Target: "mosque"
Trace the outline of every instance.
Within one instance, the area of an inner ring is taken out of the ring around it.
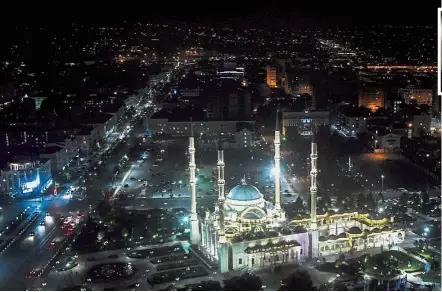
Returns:
[[[269,202],[265,200],[263,195],[255,186],[248,184],[244,178],[241,184],[236,186],[225,195],[225,173],[224,152],[222,148],[221,137],[218,142],[217,160],[218,180],[218,198],[214,212],[206,211],[205,216],[200,218],[197,214],[196,201],[196,181],[195,142],[193,132],[193,125],[191,121],[191,134],[189,138],[189,172],[191,193],[190,242],[192,247],[197,249],[213,262],[217,262],[219,271],[223,273],[231,270],[245,271],[266,266],[272,266],[289,262],[296,262],[301,263],[308,258],[317,258],[324,255],[363,250],[369,248],[401,243],[404,239],[405,232],[391,227],[392,218],[375,218],[369,214],[363,214],[356,212],[340,214],[329,213],[316,215],[317,189],[317,144],[313,134],[311,145],[310,198],[311,204],[309,218],[293,220],[287,218],[280,202],[280,148],[281,136],[277,117],[274,141],[274,202]]]

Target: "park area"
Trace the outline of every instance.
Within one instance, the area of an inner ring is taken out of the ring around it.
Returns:
[[[415,272],[424,271],[425,267],[425,264],[418,260],[400,251],[394,250],[389,250],[373,255],[365,255],[356,258],[346,259],[344,255],[342,255],[334,262],[320,264],[315,267],[318,271],[338,274],[349,277],[356,276],[361,276],[365,273],[373,275],[381,275],[393,277],[400,274],[401,271],[410,273]]]
[[[123,208],[116,202],[101,201],[94,215],[89,217],[85,227],[82,231],[73,245],[72,250],[80,254],[124,248],[131,248],[145,244],[162,244],[173,241],[178,238],[185,238],[185,230],[188,225],[188,212],[184,209],[175,209],[171,210],[161,209],[155,209],[136,211],[130,211]]]

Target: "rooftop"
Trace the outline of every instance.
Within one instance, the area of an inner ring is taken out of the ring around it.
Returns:
[[[165,108],[157,112],[152,115],[151,119],[167,119],[170,121],[188,121],[192,118],[193,121],[205,121],[207,120],[204,113],[202,109],[179,108]]]
[[[40,150],[40,154],[53,154],[59,151],[64,148],[57,146],[47,146],[49,147],[44,147],[44,148]]]

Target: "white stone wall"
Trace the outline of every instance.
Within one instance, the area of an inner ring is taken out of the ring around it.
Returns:
[[[387,248],[389,244],[397,245],[403,242],[405,237],[405,232],[401,230],[397,230],[389,232],[383,232],[375,234],[369,235],[366,239],[361,237],[356,238],[353,247],[353,251],[362,251],[368,249],[368,248],[381,247]],[[320,256],[324,256],[332,254],[336,254],[344,252],[348,252],[352,249],[348,239],[343,239],[341,240],[332,241],[326,242],[319,242],[319,248]]]
[[[296,240],[301,246],[290,248],[287,258],[288,262],[300,261],[307,257],[308,257],[309,243],[309,238],[308,233],[301,233],[297,234],[293,234],[280,237],[272,238],[268,238],[256,240],[234,243],[231,246],[231,266],[233,270],[238,270],[249,269],[263,265],[265,266],[270,264],[269,259],[269,253],[264,261],[260,254],[248,254],[244,251],[247,247],[257,245],[266,245],[271,239],[273,243],[274,242],[278,242],[282,240],[287,241]],[[282,256],[281,254],[279,262],[282,262]],[[252,262],[254,263],[252,266]]]

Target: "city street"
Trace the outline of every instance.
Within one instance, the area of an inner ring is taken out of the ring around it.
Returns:
[[[64,238],[64,232],[59,227],[54,224],[55,220],[61,216],[68,216],[70,212],[84,214],[96,205],[102,197],[102,191],[108,188],[114,174],[114,170],[121,158],[128,153],[130,149],[137,139],[137,135],[146,133],[146,118],[140,126],[134,127],[126,142],[108,157],[97,171],[97,175],[86,181],[87,192],[83,199],[72,198],[63,195],[39,198],[30,200],[20,200],[2,203],[2,213],[0,216],[0,226],[4,226],[8,222],[27,207],[41,212],[40,217],[30,226],[28,230],[17,239],[0,257],[0,261],[8,264],[1,265],[0,284],[5,290],[25,290],[27,286],[31,285],[32,279],[26,281],[26,278],[32,270],[38,270],[45,266],[56,250],[56,246],[51,246],[51,241],[61,242]],[[29,238],[30,232],[35,232],[35,237]],[[45,218],[46,212],[50,214],[51,219]],[[40,226],[40,223],[45,220],[45,226]],[[116,179],[120,179],[119,175]]]

